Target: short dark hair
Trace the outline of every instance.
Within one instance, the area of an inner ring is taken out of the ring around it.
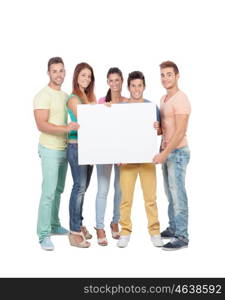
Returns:
[[[142,72],[138,71],[134,71],[130,73],[129,73],[127,81],[128,88],[130,86],[130,82],[133,80],[137,79],[141,79],[143,81],[144,87],[145,85],[145,78]]]
[[[60,63],[64,65],[64,63],[61,57],[53,57],[49,59],[48,64],[48,72],[50,70],[50,66],[53,64],[59,64]]]
[[[174,72],[176,75],[179,74],[179,70],[177,66],[174,62],[170,61],[166,61],[162,62],[159,66],[160,66],[160,69],[166,68],[170,67],[173,68]]]

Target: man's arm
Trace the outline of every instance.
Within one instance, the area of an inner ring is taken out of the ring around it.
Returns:
[[[157,130],[157,135],[162,135],[162,130],[160,126],[160,122],[157,121],[153,123],[154,128]]]
[[[188,123],[189,115],[185,114],[177,114],[179,115],[175,115],[175,124],[176,128],[175,132],[170,141],[167,145],[165,149],[160,153],[155,156],[153,160],[153,163],[163,163],[167,158],[171,151],[173,151],[179,144],[183,138],[186,132]]]
[[[72,122],[67,125],[56,125],[48,122],[49,116],[49,110],[47,109],[35,109],[34,111],[34,115],[37,127],[39,131],[49,134],[55,134],[55,135],[69,132],[72,130],[77,130],[79,127],[78,123]]]

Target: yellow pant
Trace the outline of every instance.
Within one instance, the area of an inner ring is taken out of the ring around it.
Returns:
[[[120,171],[120,181],[122,196],[121,194],[120,217],[120,225],[122,226],[120,234],[123,235],[127,235],[132,232],[131,211],[132,206],[134,189],[136,180],[139,173],[145,204],[145,208],[148,221],[148,230],[151,236],[152,235],[160,234],[160,227],[158,219],[158,213],[156,201],[156,172],[155,165],[150,163],[139,163],[137,164],[129,164],[121,166]]]

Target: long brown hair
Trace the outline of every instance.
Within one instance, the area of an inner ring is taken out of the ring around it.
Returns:
[[[82,101],[82,93],[79,87],[78,81],[78,77],[81,71],[86,68],[90,70],[91,72],[91,81],[89,85],[85,90],[85,93],[87,97],[89,102],[91,102],[95,101],[94,88],[95,79],[94,74],[92,67],[88,64],[84,62],[77,64],[77,66],[75,68],[73,76],[73,83],[72,81],[73,88],[72,93],[78,95],[81,99]]]
[[[110,68],[108,71],[107,76],[107,80],[111,74],[118,74],[120,76],[122,81],[123,81],[123,77],[122,73],[120,69],[116,67],[112,67],[114,68]],[[107,94],[105,98],[105,102],[111,102],[112,98],[111,100],[111,90],[109,87]]]

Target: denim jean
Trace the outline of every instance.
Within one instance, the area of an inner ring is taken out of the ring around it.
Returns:
[[[69,143],[67,151],[67,158],[70,165],[72,177],[73,177],[73,185],[71,193],[69,205],[70,227],[70,231],[80,231],[80,228],[82,225],[83,216],[82,216],[84,197],[86,191],[89,185],[93,169],[93,166],[89,165],[78,165],[78,144]]]
[[[169,227],[176,237],[182,239],[186,242],[188,242],[188,200],[186,191],[185,186],[185,182],[186,168],[190,158],[190,152],[187,146],[175,150],[170,153],[166,161],[162,166],[164,182],[164,187],[169,203],[168,207]]]
[[[42,173],[43,180],[42,183],[42,192],[39,207],[38,216],[37,233],[39,237],[39,241],[42,241],[46,237],[50,235],[52,229],[60,226],[60,221],[58,216],[60,201],[61,194],[64,190],[67,168],[66,150],[55,150],[47,148],[39,144],[38,151],[40,159],[41,157]]]
[[[98,189],[96,199],[96,228],[99,229],[103,229],[104,227],[104,220],[107,198],[107,197],[110,185],[110,181],[112,169],[113,164],[105,164],[101,165],[97,165],[97,171]],[[115,175],[114,180],[114,203],[113,214],[112,223],[117,223],[119,222],[120,214],[120,202],[121,198],[120,181],[120,170],[118,166],[114,164],[114,171]]]

